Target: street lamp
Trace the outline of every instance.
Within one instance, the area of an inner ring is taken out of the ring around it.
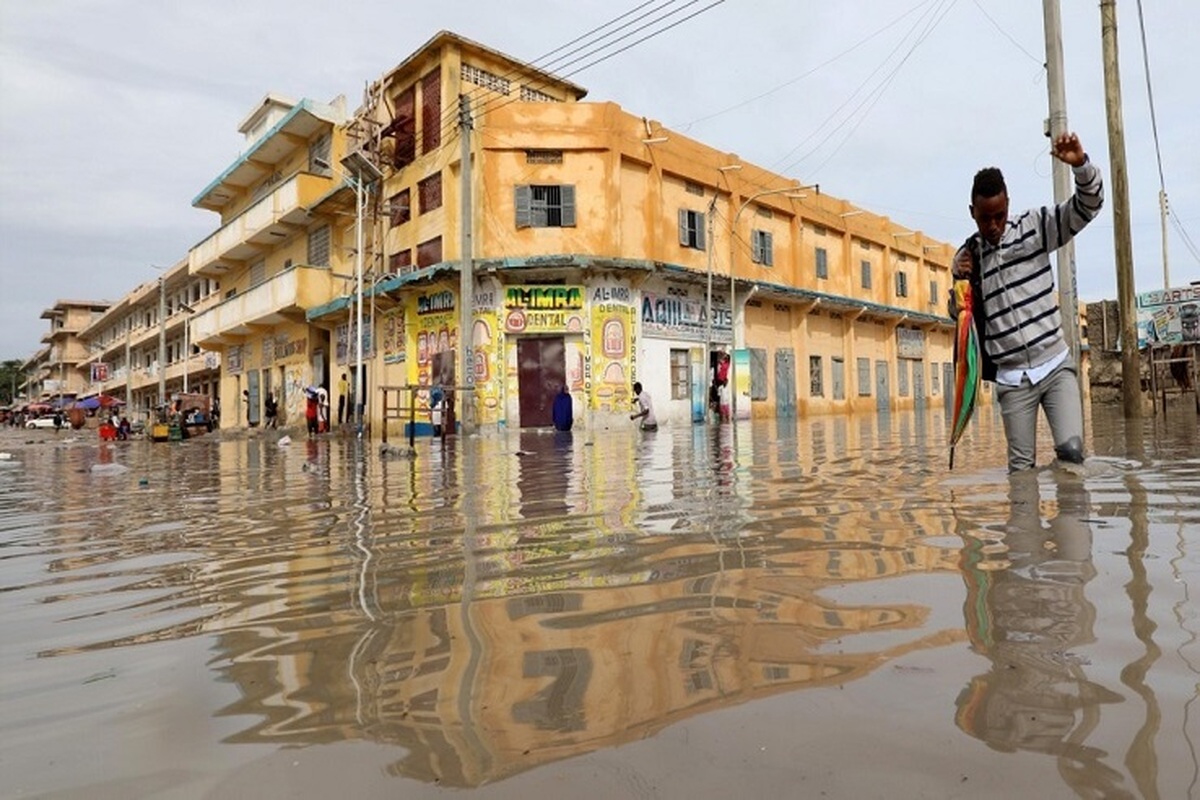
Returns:
[[[802,192],[808,189],[815,189],[819,195],[819,183],[807,186],[797,185],[762,190],[751,195],[742,202],[733,218],[730,229],[729,298],[731,317],[731,344],[734,351],[731,355],[729,377],[732,420],[737,421],[737,402],[736,363],[737,338],[735,288],[736,226],[743,211],[754,201],[764,196],[782,194],[793,199],[801,199],[808,196]]]
[[[339,172],[345,180],[353,185],[355,191],[356,207],[355,235],[356,241],[355,273],[356,277],[356,323],[355,327],[356,347],[354,387],[353,391],[356,434],[361,438],[363,431],[363,412],[364,408],[362,364],[363,360],[363,268],[364,236],[363,223],[366,201],[366,185],[381,179],[383,175],[379,168],[359,151],[354,151],[341,160],[344,169],[336,169],[328,162],[319,158],[313,158],[313,164],[321,168]]]

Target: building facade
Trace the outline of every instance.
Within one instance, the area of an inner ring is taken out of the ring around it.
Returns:
[[[370,423],[384,424],[376,387],[455,385],[462,313],[459,266],[467,233],[472,247],[471,368],[479,426],[548,426],[551,400],[560,385],[567,385],[584,426],[627,424],[635,380],[653,395],[660,422],[689,423],[706,417],[715,352],[728,350],[733,358],[734,407],[740,417],[900,409],[946,402],[954,323],[944,313],[952,247],[819,190],[760,168],[607,103],[585,103],[583,89],[445,31],[367,89],[367,100],[346,124],[348,151],[371,161],[380,173],[366,222],[372,241],[363,343]],[[308,312],[308,320],[346,343],[336,357],[352,369],[354,296],[344,295]],[[463,137],[467,137],[469,202],[463,205]],[[468,98],[470,128],[461,128],[459,97]]]

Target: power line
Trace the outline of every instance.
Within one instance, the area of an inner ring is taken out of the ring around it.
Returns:
[[[630,33],[606,44],[601,44],[605,40],[636,23],[682,0],[649,0],[618,16],[540,57],[528,65],[548,74],[559,70],[606,48],[659,20],[670,16],[700,0],[688,0],[685,6],[671,11]],[[611,26],[625,18],[658,2],[658,5],[605,33],[554,58],[549,57]],[[468,93],[468,102],[479,108],[476,102],[489,91],[485,86]],[[515,66],[499,77],[504,81],[522,72],[523,66]],[[456,118],[456,112],[449,112],[442,117],[441,123],[443,127]],[[498,100],[484,100],[482,106]],[[582,54],[569,61],[563,61],[577,54]],[[547,81],[541,84],[542,89],[552,81]]]
[[[779,91],[811,75],[848,55],[891,28],[923,6],[928,4],[934,0],[926,0],[903,13],[881,28],[870,34],[853,45],[807,71],[788,80],[762,93],[733,105],[681,125],[675,125],[669,126],[682,132],[686,132],[694,125],[704,122],[755,102]]]
[[[615,50],[605,53],[582,65],[557,77],[553,77],[529,88],[537,92],[548,86],[555,80],[563,80],[608,60],[642,43],[658,36],[724,3],[726,0],[715,0],[704,7],[668,24],[650,31],[645,35]],[[572,60],[574,63],[596,54],[631,35],[667,19],[701,0],[690,0],[686,5],[656,18],[614,41]],[[488,101],[474,110],[477,119],[490,111],[498,110],[512,103],[521,101],[520,95],[516,97],[493,101]]]
[[[785,172],[796,167],[812,155],[852,119],[854,115],[870,100],[872,106],[911,55],[941,20],[936,14],[945,15],[957,0],[939,0],[938,6],[922,14],[878,65],[846,99],[811,133],[772,164],[787,163],[780,171]],[[908,51],[877,87],[871,90],[845,118],[831,129],[829,133],[803,155],[789,162],[786,161],[832,122],[868,85],[877,74],[885,68],[923,23],[925,27],[910,46]],[[861,119],[850,131],[847,136],[861,124]]]
[[[989,22],[1019,50],[1041,67],[1044,67],[1044,60],[1040,59],[1033,55],[1027,50],[1011,35],[1003,28],[999,24],[983,7],[978,0],[973,0],[974,4],[977,8]]]

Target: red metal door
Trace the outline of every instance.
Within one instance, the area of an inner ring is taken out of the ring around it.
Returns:
[[[565,383],[565,355],[564,340],[560,337],[524,338],[518,340],[518,382],[520,421],[520,428],[552,426],[552,403],[560,386]]]

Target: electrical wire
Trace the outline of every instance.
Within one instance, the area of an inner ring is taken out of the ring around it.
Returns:
[[[762,99],[790,86],[847,56],[894,26],[923,6],[927,5],[935,0],[926,0],[905,12],[874,32],[870,34],[853,45],[803,73],[748,99],[680,125],[672,124],[670,127],[681,132],[687,132],[694,126],[743,107]]]
[[[649,0],[558,47],[539,57],[528,65],[548,74],[551,78],[541,84],[541,89],[556,80],[551,73],[600,51],[614,43],[601,44],[606,39],[653,14],[683,0]],[[486,87],[480,87],[466,94],[469,104],[474,104],[477,109],[482,105],[507,98],[503,96],[478,103],[481,98],[494,91]],[[625,18],[655,3],[660,4],[595,38],[570,50],[565,49],[611,26]],[[517,65],[498,77],[502,80],[507,80],[523,72],[526,65]],[[456,111],[443,115],[441,122],[443,127],[454,122]],[[668,17],[700,0],[687,0],[687,5],[669,12],[658,19]],[[567,50],[555,58],[549,58],[562,50]],[[619,41],[632,34],[627,34],[614,41]],[[563,62],[572,56],[577,58]],[[648,25],[658,21],[653,19]]]
[[[1028,51],[993,18],[980,3],[979,0],[973,0],[975,6],[991,24],[1019,50],[1040,67],[1044,67],[1045,63],[1043,59],[1039,59]]]
[[[939,5],[921,15],[896,45],[879,64],[847,98],[809,135],[772,164],[787,163],[777,171],[786,172],[796,167],[814,154],[841,129],[845,127],[869,101],[868,112],[890,84],[904,64],[958,0],[939,0]],[[789,162],[787,160],[827,126],[867,87],[875,76],[885,68],[922,24],[925,28],[920,31],[908,50],[887,76],[864,96],[862,100],[815,145],[799,157]],[[846,140],[866,117],[865,113],[846,134]]]
[[[554,82],[566,79],[610,59],[668,31],[724,3],[726,0],[715,0],[704,7],[670,23],[654,30],[622,47],[605,53],[566,73],[548,78],[537,85],[529,85],[530,90],[539,91]],[[573,64],[597,54],[611,45],[651,26],[666,20],[701,0],[689,0],[686,5],[654,19],[622,37],[573,60]],[[498,110],[512,103],[521,101],[519,97],[490,100],[474,110],[476,120],[489,112]]]

